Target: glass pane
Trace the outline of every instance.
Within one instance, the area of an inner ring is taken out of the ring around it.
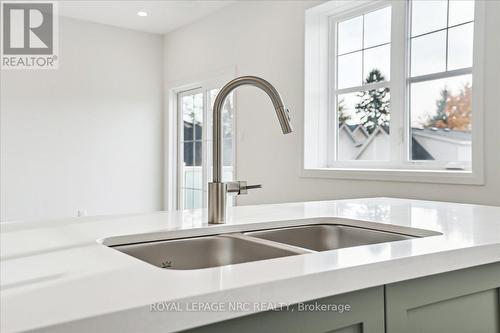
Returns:
[[[196,122],[194,126],[194,136],[195,140],[202,140],[202,123]]]
[[[194,160],[194,165],[197,166],[202,166],[203,156],[202,149],[203,149],[202,145],[202,141],[195,141],[194,144],[195,149]]]
[[[195,189],[199,189],[202,190],[203,188],[203,171],[201,167],[195,167],[191,169],[192,177],[192,184],[189,184],[192,186],[187,186],[186,184],[186,187],[190,187]]]
[[[194,168],[192,167],[187,167],[189,168],[185,168],[183,172],[184,172],[184,183],[183,187],[186,188],[194,188]]]
[[[232,132],[233,118],[233,96],[232,94],[228,97],[224,107],[222,116],[223,124],[223,153],[222,151],[223,159],[223,166],[232,166],[233,160],[233,142],[232,138],[233,134]],[[231,178],[226,180],[229,181],[233,179]]]
[[[232,164],[232,139],[230,138],[228,139],[224,139],[223,142],[223,165],[226,166],[231,166]]]
[[[412,39],[411,46],[411,76],[417,76],[439,72],[446,71],[446,31],[437,32]]]
[[[203,207],[203,191],[199,190],[193,190],[192,193],[192,208],[194,209],[198,209]]]
[[[212,141],[207,141],[206,146],[207,160],[206,171],[207,177],[207,181],[210,182],[212,181],[212,171],[213,173],[212,164]]]
[[[203,180],[204,176],[203,169],[203,139],[204,93],[201,92],[183,96],[181,102],[184,136],[183,148],[183,166],[181,166],[182,178],[179,182],[179,193],[185,202],[183,208],[187,209],[198,208],[202,207],[203,203]]]
[[[193,196],[194,198],[194,190],[190,189],[184,189],[184,209],[193,209],[194,207]]]
[[[474,20],[474,0],[450,0],[449,5],[449,26],[453,26],[459,24],[472,21]]]
[[[411,34],[412,37],[437,30],[446,28],[447,24],[447,0],[412,0],[412,7]]]
[[[232,171],[233,155],[233,128],[234,106],[234,101],[233,94],[230,94],[227,98],[222,111],[223,133],[223,150],[222,154],[223,160],[223,181],[229,181],[233,180],[232,173],[226,173],[227,168]],[[208,166],[209,164],[208,176],[209,182],[212,177],[211,170],[211,154],[212,146],[211,137],[208,138],[207,154]],[[213,109],[213,104],[220,89],[214,89],[209,92],[211,106]]]
[[[411,127],[412,143],[411,156],[413,160],[465,161],[471,161],[471,133],[472,99],[472,75],[467,75],[411,84],[410,90],[411,96]]]
[[[195,122],[194,131],[194,135],[196,140],[201,140],[202,138],[203,115],[203,95],[204,94],[201,93],[194,95],[194,124]]]
[[[194,142],[192,141],[188,141],[190,142],[184,142],[184,148],[183,152],[184,162],[184,166],[193,166],[193,160],[194,154],[193,156],[194,150]]]
[[[220,89],[213,89],[209,91],[209,103],[210,107],[207,114],[208,119],[207,120],[206,139],[209,141],[213,140],[212,139],[212,129],[213,123],[212,119],[213,115],[213,109],[214,103]],[[231,92],[230,96],[234,95]]]
[[[193,127],[194,117],[194,103],[193,96],[192,95],[188,96],[182,96],[182,110],[184,126],[183,125],[184,139],[185,141],[193,139],[194,133]]]
[[[191,140],[193,139],[194,132],[193,129],[193,120],[191,119],[184,119],[183,126],[184,137],[184,141]]]
[[[233,111],[233,96],[232,94],[227,97],[227,98],[222,110],[223,132],[223,137],[226,138],[231,138],[232,136]]]
[[[463,68],[472,67],[473,51],[473,23],[467,24],[452,28],[449,29],[448,36],[448,45],[449,49],[448,54],[448,70],[458,69]]]
[[[391,7],[387,7],[385,8],[371,12],[365,15],[364,30],[364,48],[366,48],[390,42],[391,36]]]
[[[390,120],[390,93],[388,87],[379,89],[354,93],[339,95],[337,108],[339,126],[337,148],[337,160],[377,160],[379,161],[389,160],[390,156],[389,124]]]
[[[372,48],[364,51],[364,75],[365,83],[371,83],[367,81],[369,74],[378,69],[379,75],[377,81],[390,80],[390,45],[385,45],[378,47]]]
[[[362,51],[338,57],[338,89],[341,89],[361,85],[362,81]]]
[[[363,16],[360,16],[338,23],[338,49],[337,53],[338,55],[354,51],[361,50],[362,48],[363,24]]]

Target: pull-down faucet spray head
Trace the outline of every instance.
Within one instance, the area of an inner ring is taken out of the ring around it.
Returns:
[[[281,107],[275,110],[283,133],[284,134],[288,134],[293,132],[293,129],[291,124],[291,120],[289,114],[289,110],[284,106]]]

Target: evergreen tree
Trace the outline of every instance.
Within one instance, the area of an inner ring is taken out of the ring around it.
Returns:
[[[377,127],[382,126],[388,131],[390,118],[390,96],[389,87],[381,88],[364,91],[358,94],[361,100],[355,107],[356,112],[359,116],[361,125],[371,134],[375,131]],[[378,69],[373,69],[368,75],[364,82],[367,84],[383,81],[386,79]]]
[[[339,127],[344,123],[351,119],[351,116],[345,112],[344,99],[345,98],[340,98],[338,102],[337,113],[338,111],[338,121]]]
[[[445,88],[441,90],[440,97],[436,102],[436,114],[430,119],[426,125],[426,127],[436,127],[443,128],[447,127],[447,123],[448,117],[446,113],[446,108],[450,95],[448,90],[445,86]]]

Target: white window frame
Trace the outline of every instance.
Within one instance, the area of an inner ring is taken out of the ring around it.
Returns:
[[[181,105],[183,97],[198,94],[203,94],[203,104],[202,117],[203,121],[202,134],[202,148],[207,139],[207,132],[206,122],[208,114],[207,101],[208,103],[208,92],[211,90],[206,90],[207,88],[203,86],[195,87],[194,88],[181,91],[177,93],[177,151],[177,196],[176,200],[178,209],[182,206],[184,206],[184,198],[182,189],[186,190],[184,183],[183,165],[184,159],[184,151],[183,146],[184,142],[183,137],[184,136],[183,129],[183,117]],[[207,164],[208,157],[206,149],[202,149],[202,165],[198,167],[202,169],[202,192],[207,192],[208,172],[203,166]],[[204,202],[201,207],[207,207]],[[197,169],[197,165],[192,167]]]
[[[409,49],[409,1],[365,0],[363,1],[330,1],[306,11],[305,66],[305,106],[302,177],[337,178],[463,184],[484,184],[483,147],[484,143],[483,134],[483,59],[485,6],[483,1],[476,1],[474,24],[473,87],[472,164],[467,170],[446,170],[446,163],[438,161],[405,161],[409,153],[410,141],[409,118],[409,83],[418,80],[449,77],[451,72],[438,73],[409,79],[409,57],[407,53]],[[335,137],[338,126],[336,113],[332,108],[336,105],[335,96],[335,76],[330,68],[335,68],[335,40],[331,39],[336,22],[389,6],[392,6],[391,43],[391,72],[389,85],[391,96],[391,109],[406,110],[401,113],[391,112],[390,137],[392,150],[391,161],[335,161],[335,145],[337,140],[332,140],[332,132]],[[458,70],[456,74],[464,72],[470,73],[470,70]]]
[[[329,111],[327,116],[330,127],[328,131],[327,145],[328,147],[328,166],[335,168],[355,167],[360,168],[374,167],[376,168],[386,166],[390,163],[386,161],[381,162],[373,161],[340,161],[336,159],[338,147],[338,141],[337,136],[339,127],[337,114],[336,110],[338,101],[337,95],[385,87],[391,88],[391,103],[392,101],[392,89],[393,83],[392,74],[390,81],[384,81],[367,84],[362,83],[360,86],[351,87],[340,89],[337,88],[337,77],[335,74],[337,71],[337,52],[336,48],[338,35],[336,29],[336,23],[360,16],[364,14],[391,6],[390,1],[375,1],[358,6],[350,10],[343,11],[329,17],[329,50],[330,54],[328,67],[334,70],[328,70],[329,80]],[[393,119],[393,115],[391,113],[390,130],[391,133],[401,123],[400,119]],[[391,160],[396,160],[399,155],[397,149],[391,150]],[[395,136],[390,136],[391,143],[391,147],[395,147]],[[394,49],[392,41],[393,37],[391,28],[391,58],[392,60],[392,52]],[[392,62],[391,60],[391,73],[392,73]],[[394,118],[398,118],[398,114]]]
[[[180,196],[179,191],[182,184],[183,178],[180,174],[182,170],[179,164],[183,163],[183,157],[179,145],[182,140],[179,135],[183,133],[181,128],[179,101],[182,95],[191,94],[197,92],[204,92],[203,117],[204,121],[208,119],[209,101],[209,92],[214,89],[219,89],[225,84],[236,77],[236,72],[234,68],[226,68],[224,69],[210,72],[186,79],[169,82],[166,83],[166,94],[165,99],[167,103],[165,111],[164,126],[167,130],[164,139],[165,150],[164,169],[164,209],[169,210],[177,210],[183,199]],[[233,164],[233,178],[235,178],[237,173],[236,160],[236,147],[237,143],[236,136],[236,109],[232,122],[233,146],[232,144]],[[206,169],[203,173],[203,191],[208,185],[208,178],[212,168],[208,165]],[[211,141],[212,130],[204,127],[202,134],[202,141]],[[202,164],[206,165],[208,160],[207,149],[203,149],[203,160]],[[236,104],[236,93],[233,91],[233,100],[235,106]],[[204,199],[203,207],[207,206],[206,200]],[[232,202],[236,205],[236,200]]]

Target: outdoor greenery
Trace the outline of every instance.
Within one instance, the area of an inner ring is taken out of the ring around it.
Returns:
[[[388,133],[389,128],[390,114],[390,92],[388,87],[387,87],[360,92],[357,97],[360,97],[360,102],[356,104],[355,109],[356,114],[360,117],[360,124],[366,129],[369,134],[371,134],[380,126],[384,127]],[[383,81],[386,79],[378,69],[373,69],[368,75],[364,82],[367,84]]]
[[[347,113],[344,105],[345,101],[345,99],[344,98],[340,98],[338,102],[337,112],[339,125],[345,123],[352,118],[351,117],[348,113]]]
[[[450,91],[445,87],[441,92],[441,96],[436,102],[437,111],[435,115],[431,117],[424,123],[424,127],[448,128],[448,129],[460,131],[471,131],[472,101],[472,90],[471,85],[467,83],[462,87],[457,95],[452,95]]]

